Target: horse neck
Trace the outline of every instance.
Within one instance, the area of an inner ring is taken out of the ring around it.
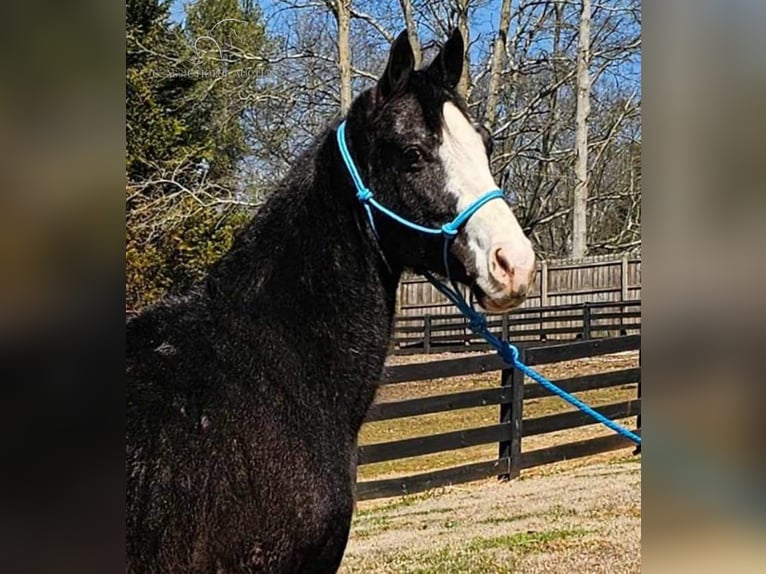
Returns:
[[[390,270],[381,258],[335,144],[331,130],[311,149],[296,161],[295,166],[228,252],[209,275],[208,290],[215,307],[224,315],[237,315],[236,322],[263,331],[264,325],[304,357],[304,363],[316,366],[302,384],[316,384],[315,392],[338,398],[339,393],[353,402],[367,402],[362,406],[350,405],[365,414],[384,362],[391,331],[399,272]]]

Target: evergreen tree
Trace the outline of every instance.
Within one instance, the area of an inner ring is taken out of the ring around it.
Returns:
[[[126,233],[127,301],[130,308],[140,307],[157,300],[169,292],[184,290],[205,274],[207,267],[229,247],[235,231],[249,215],[235,199],[247,193],[237,177],[238,166],[247,153],[241,119],[249,104],[249,95],[257,92],[258,69],[254,64],[266,41],[258,10],[249,3],[241,5],[235,0],[200,0],[190,7],[185,27],[170,25],[168,2],[161,0],[127,0],[126,5],[126,176]]]

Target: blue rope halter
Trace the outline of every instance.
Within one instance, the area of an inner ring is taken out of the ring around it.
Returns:
[[[356,196],[364,207],[373,232],[377,235],[372,209],[376,210],[404,226],[419,232],[432,235],[440,235],[444,237],[443,261],[447,277],[452,287],[439,280],[427,271],[423,273],[427,280],[453,303],[469,319],[469,328],[475,333],[483,337],[507,363],[518,369],[545,388],[615,432],[640,445],[641,437],[619,424],[599,413],[577,398],[562,389],[520,361],[518,348],[490,332],[484,315],[478,312],[466,301],[450,276],[448,261],[449,246],[465,223],[484,205],[491,200],[504,198],[504,192],[499,189],[492,190],[482,195],[461,212],[451,221],[438,228],[426,227],[410,221],[382,205],[374,198],[373,194],[364,184],[348,149],[345,134],[346,123],[344,119],[337,129],[337,141],[341,155],[357,190]]]
[[[364,184],[347,147],[345,132],[346,121],[342,121],[337,130],[337,140],[341,154],[357,190],[356,196],[364,206],[370,223],[377,235],[372,209],[376,209],[401,225],[422,233],[433,235],[443,235],[446,241],[457,236],[460,229],[476,211],[488,202],[494,199],[504,199],[504,194],[502,190],[496,189],[488,192],[477,199],[451,221],[438,228],[426,227],[410,221],[398,215],[381,204],[374,198],[373,194]]]

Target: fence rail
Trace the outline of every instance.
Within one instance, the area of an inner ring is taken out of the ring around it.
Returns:
[[[575,260],[543,261],[538,264],[533,287],[523,307],[532,308],[584,303],[585,301],[602,302],[626,301],[641,298],[641,257],[624,255],[625,256],[598,256]],[[409,316],[450,314],[452,310],[451,304],[423,278],[407,278],[400,283],[398,295],[398,316]],[[469,295],[464,287],[464,296]]]
[[[495,476],[516,478],[522,469],[630,446],[630,441],[618,435],[609,435],[523,452],[522,438],[590,425],[594,421],[578,410],[524,419],[524,401],[551,395],[547,390],[534,383],[526,383],[524,375],[507,364],[497,355],[480,356],[387,367],[381,384],[388,385],[495,371],[501,371],[500,386],[493,388],[458,392],[452,394],[401,400],[374,404],[368,413],[366,423],[476,407],[498,405],[499,419],[497,424],[361,446],[358,451],[360,465],[388,461],[492,443],[498,443],[498,457],[494,460],[478,462],[405,477],[359,482],[356,487],[359,500],[400,495],[440,486]],[[522,360],[532,366],[636,350],[640,350],[640,334],[613,338],[588,340],[542,347],[529,347],[520,349]],[[569,392],[574,393],[640,383],[640,368],[627,368],[613,371],[563,379],[555,382]],[[640,398],[599,406],[596,410],[613,420],[640,415]]]
[[[639,333],[641,326],[641,300],[594,303],[589,302],[541,308],[520,308],[512,313],[487,317],[487,325],[493,333],[505,340],[512,340],[516,343],[530,343],[578,339],[587,340],[594,338],[630,335]],[[392,345],[394,354],[407,354],[452,351],[481,350],[489,348],[485,341],[470,330],[467,317],[459,313],[441,314],[442,315],[396,316]]]

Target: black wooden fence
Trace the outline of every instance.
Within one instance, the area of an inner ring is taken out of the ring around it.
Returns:
[[[357,493],[359,499],[379,498],[416,492],[448,484],[460,483],[493,476],[516,478],[522,469],[626,447],[632,443],[615,434],[524,452],[521,438],[593,424],[593,419],[578,411],[524,419],[524,400],[550,396],[549,391],[533,382],[525,383],[523,374],[509,366],[497,354],[464,358],[388,367],[382,384],[386,385],[481,373],[497,370],[501,372],[500,385],[494,388],[461,392],[445,395],[374,404],[367,415],[366,422],[379,421],[491,405],[499,405],[499,423],[494,425],[359,447],[359,464],[362,465],[498,442],[499,452],[496,459],[399,478],[358,482]],[[540,365],[640,349],[640,334],[521,349],[521,358],[527,365]],[[571,393],[618,386],[640,382],[640,368],[630,368],[598,374],[574,377],[556,381],[557,385]],[[640,400],[636,399],[597,407],[597,411],[612,419],[631,417],[640,414]]]
[[[524,343],[571,340],[575,339],[586,340],[603,337],[623,336],[640,332],[641,300],[626,301],[578,304],[517,309],[509,314],[487,316],[488,326],[493,333],[505,340]],[[470,331],[467,318],[459,313],[433,315],[396,316],[392,351],[396,354],[410,354],[467,350],[479,350],[489,348],[484,340]]]

